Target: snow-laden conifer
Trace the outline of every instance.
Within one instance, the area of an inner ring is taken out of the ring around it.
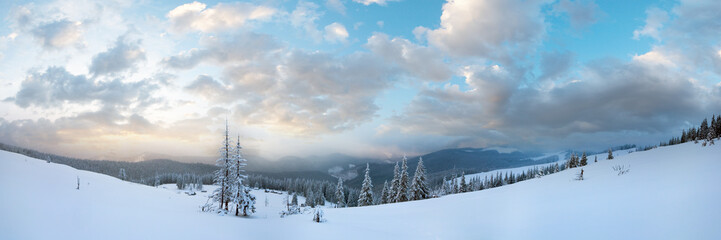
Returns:
[[[428,198],[429,194],[429,189],[426,183],[425,168],[423,164],[422,157],[420,157],[413,179],[411,186],[411,200],[420,200]]]
[[[362,186],[358,201],[358,206],[368,206],[373,204],[373,196],[372,187],[373,189],[372,182],[370,177],[369,168],[369,164],[367,164],[367,167],[365,171],[365,177]]]
[[[396,199],[396,202],[404,202],[409,200],[408,198],[409,180],[407,161],[407,159],[405,155],[404,155],[402,163],[399,181],[395,199]]]
[[[220,148],[219,149],[219,153],[220,157],[216,161],[216,165],[220,168],[215,172],[214,179],[214,183],[219,187],[213,191],[212,197],[214,201],[218,202],[219,206],[218,210],[222,210],[225,205],[225,211],[229,210],[228,209],[228,203],[230,200],[231,194],[228,180],[230,176],[232,151],[231,147],[232,147],[231,141],[229,137],[229,133],[228,126],[226,120],[226,126],[224,138]]]
[[[399,186],[400,180],[400,172],[398,162],[395,163],[394,172],[394,176],[390,186],[389,199],[389,203],[397,202],[397,194]]]
[[[611,149],[609,147],[608,153],[607,160],[611,160],[614,159],[613,153]]]
[[[382,194],[380,199],[380,203],[383,204],[389,203],[390,193],[389,195],[390,189],[387,179],[384,183],[382,191]]]
[[[345,207],[346,203],[345,202],[345,196],[343,190],[343,183],[342,178],[339,177],[338,179],[338,183],[337,183],[335,195],[336,199],[336,207],[340,208]]]
[[[235,216],[241,215],[246,216],[255,212],[255,202],[256,198],[250,192],[250,188],[245,183],[247,176],[244,169],[247,164],[247,160],[242,156],[242,148],[240,145],[240,139],[239,135],[234,149],[231,161],[231,176],[229,179],[230,187],[232,194],[232,201],[236,208]]]
[[[586,153],[584,152],[583,152],[580,162],[580,166],[586,166],[588,162]]]

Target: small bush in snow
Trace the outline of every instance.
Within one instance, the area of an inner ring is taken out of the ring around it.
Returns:
[[[584,171],[582,168],[581,171],[578,173],[576,178],[574,179],[580,181],[584,180],[583,175]]]
[[[628,167],[620,165],[616,165],[611,168],[615,171],[616,171],[618,176],[628,173],[630,170],[630,164]]]
[[[301,208],[297,205],[290,205],[287,210],[282,211],[279,213],[281,218],[291,215],[300,214],[301,212]]]
[[[323,214],[324,216],[324,214],[321,208],[319,207],[317,208],[316,208],[314,213],[313,216],[313,221],[318,223],[326,221],[325,220]]]

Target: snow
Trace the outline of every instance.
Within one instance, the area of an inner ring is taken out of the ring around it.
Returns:
[[[514,168],[509,168],[496,170],[485,172],[470,174],[464,174],[467,182],[475,177],[479,177],[483,181],[487,176],[490,180],[491,175],[492,176],[496,177],[499,172],[503,175],[507,173],[521,174],[523,172],[530,169],[539,168],[546,166],[553,165],[557,163],[560,165],[565,163],[568,160],[565,156],[567,152],[566,151],[544,155],[541,159],[555,155],[559,157],[559,161],[549,163],[539,164],[532,165]],[[589,165],[594,164],[594,157],[598,157],[598,162],[606,161],[607,156],[608,152],[604,152],[599,154],[587,156]],[[635,150],[628,149],[624,150],[613,151],[614,158],[625,155],[635,152]],[[460,177],[457,177],[456,180],[460,181]],[[581,153],[577,153],[578,155],[583,154]]]
[[[721,239],[721,207],[717,204],[721,196],[721,188],[716,186],[721,180],[721,144],[703,148],[699,144],[688,143],[618,156],[608,162],[603,155],[596,164],[589,156],[589,165],[583,168],[585,181],[574,181],[578,168],[502,187],[432,199],[367,207],[339,209],[324,208],[325,223],[314,223],[310,213],[279,218],[277,212],[281,207],[282,195],[268,193],[270,206],[265,207],[263,190],[256,190],[258,212],[251,217],[222,216],[198,211],[205,201],[203,194],[190,196],[177,191],[172,184],[157,188],[125,182],[113,177],[80,170],[7,152],[0,152],[0,239],[236,239],[240,238],[257,239],[503,239]],[[631,166],[629,172],[620,176],[611,168],[617,165]],[[80,190],[75,189],[78,175],[81,182]],[[204,186],[210,193],[213,186]]]

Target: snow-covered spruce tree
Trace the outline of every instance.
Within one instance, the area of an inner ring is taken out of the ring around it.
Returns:
[[[704,142],[704,146],[709,145],[714,145],[714,139],[716,138],[715,133],[715,129],[712,127],[710,127],[705,140]]]
[[[314,207],[315,207],[315,196],[312,190],[309,190],[307,194],[305,194],[305,203],[304,201],[305,206]]]
[[[118,175],[120,179],[125,181],[127,178],[126,172],[124,168],[120,168],[119,173],[119,175]]]
[[[365,171],[365,177],[362,186],[358,201],[358,205],[359,207],[364,206],[368,206],[373,204],[373,194],[372,189],[373,187],[372,182],[369,174],[369,164],[367,164],[367,167]]]
[[[229,136],[228,126],[226,120],[226,126],[224,139],[220,148],[219,147],[219,152],[220,158],[216,159],[216,164],[219,168],[214,175],[214,184],[218,186],[213,192],[212,197],[214,201],[218,202],[219,206],[218,210],[222,212],[224,205],[226,213],[228,209],[228,203],[230,200],[231,194],[228,180],[230,175],[231,165],[231,147],[232,145]]]
[[[468,191],[468,186],[465,177],[465,173],[462,173],[459,185],[459,193],[463,193]]]
[[[423,165],[422,157],[420,157],[413,179],[411,186],[411,195],[410,200],[420,200],[428,198],[429,194],[429,189],[426,183],[425,171],[425,167]]]
[[[704,118],[699,128],[698,138],[699,137],[700,139],[698,140],[703,140],[707,137],[709,130],[708,122],[706,118]]]
[[[410,182],[409,181],[408,169],[407,162],[407,158],[404,156],[401,169],[399,181],[398,185],[398,189],[396,193],[396,197],[395,197],[397,202],[404,202],[409,200],[408,197],[408,191]]]
[[[611,160],[614,159],[612,150],[610,149],[612,148],[609,148],[608,153],[607,160]]]
[[[580,162],[580,166],[586,166],[588,162],[586,153],[584,152],[583,152]]]
[[[339,208],[345,207],[346,203],[345,202],[345,197],[343,187],[343,183],[342,178],[339,177],[338,179],[338,183],[336,187],[335,195],[336,199],[336,207]]]
[[[256,197],[250,193],[250,188],[245,183],[247,176],[244,169],[247,164],[247,160],[242,155],[242,148],[239,143],[240,141],[239,135],[234,149],[231,163],[232,171],[231,183],[232,201],[236,209],[235,215],[247,216],[255,212],[255,203]]]
[[[400,177],[400,172],[398,162],[395,163],[394,172],[394,176],[390,187],[389,198],[388,203],[391,203],[398,202],[396,196],[397,198],[398,187],[399,189]]]
[[[388,183],[387,179],[384,183],[380,200],[380,203],[383,204],[389,203],[389,199],[390,193],[389,195],[390,188],[388,184]]]
[[[716,121],[714,127],[714,128],[716,131],[716,138],[721,138],[721,115],[720,115],[716,117]]]
[[[298,206],[298,198],[296,193],[293,193],[293,196],[291,201],[291,205],[294,206]]]
[[[567,165],[568,165],[568,168],[573,168],[578,167],[579,164],[577,156],[576,157],[575,153],[572,153]]]
[[[447,178],[444,175],[443,180],[443,182],[442,182],[440,195],[445,195],[450,194],[450,189]]]

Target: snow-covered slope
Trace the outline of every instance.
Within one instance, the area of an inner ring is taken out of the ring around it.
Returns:
[[[545,158],[553,156],[558,156],[559,161],[548,163],[532,165],[514,168],[501,169],[492,171],[476,173],[472,174],[464,174],[467,181],[477,177],[482,180],[486,178],[490,178],[491,176],[495,176],[500,172],[503,176],[507,173],[519,174],[528,170],[536,168],[540,168],[556,164],[565,164],[568,160],[565,156],[567,152],[561,152],[557,153],[549,154],[537,158]],[[595,159],[598,159],[598,161],[605,161],[607,158],[607,153],[599,153],[601,154],[589,155],[587,156],[588,164],[593,164]],[[635,150],[629,149],[621,150],[613,151],[614,158],[622,156],[635,152]],[[456,180],[460,181],[460,176]]]
[[[313,223],[310,215],[296,215],[281,219],[272,214],[273,206],[265,209],[263,195],[258,196],[259,213],[249,219],[198,212],[203,196],[186,196],[170,189],[156,188],[124,182],[112,177],[78,170],[6,152],[0,152],[0,239],[291,239],[303,238],[326,239],[701,239],[721,239],[721,209],[719,202],[721,195],[721,145],[705,147],[689,143],[620,156],[610,161],[603,160],[585,167],[585,181],[574,181],[578,168],[502,187],[426,200],[369,207],[325,210],[327,223]],[[630,166],[630,172],[620,176],[611,168],[615,165]],[[273,194],[268,200],[277,207],[280,196]],[[82,180],[80,190],[76,190],[76,175]]]

